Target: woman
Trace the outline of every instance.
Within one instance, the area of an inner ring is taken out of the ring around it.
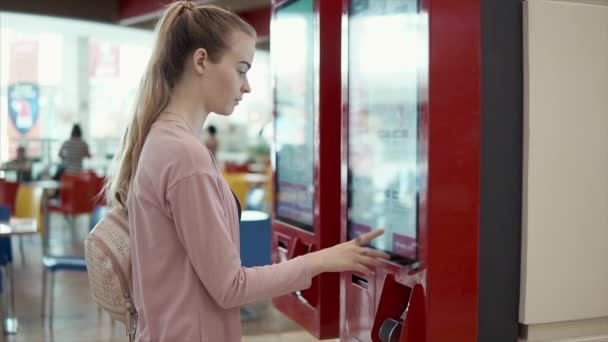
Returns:
[[[246,76],[254,56],[256,34],[252,27],[231,12],[215,7],[180,1],[169,5],[157,26],[157,38],[148,68],[141,84],[136,111],[125,134],[118,168],[110,183],[108,195],[116,204],[127,207],[129,217],[134,301],[138,312],[137,341],[241,341],[240,306],[261,299],[285,294],[310,287],[312,277],[322,272],[358,271],[367,273],[387,254],[361,247],[383,232],[377,231],[340,245],[266,267],[242,268],[239,254],[239,227],[240,205],[222,177],[211,153],[198,138],[208,114],[230,115],[243,96],[251,90]]]
[[[74,174],[82,172],[83,168],[83,159],[91,157],[88,145],[82,138],[82,132],[79,124],[74,124],[71,133],[70,139],[64,142],[60,148],[59,155],[63,161],[63,172]]]

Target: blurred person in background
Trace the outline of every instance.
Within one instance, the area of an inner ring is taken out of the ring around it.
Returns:
[[[6,163],[2,167],[2,169],[16,171],[17,177],[17,182],[27,182],[32,180],[32,163],[27,157],[26,152],[26,148],[23,146],[19,146],[16,151],[17,153],[16,158]]]
[[[213,156],[213,157],[217,159],[217,158],[216,154],[219,146],[219,144],[218,140],[216,136],[217,134],[217,130],[215,126],[212,125],[208,126],[207,131],[208,135],[205,141],[205,145],[209,150]]]
[[[82,132],[80,127],[78,124],[74,124],[71,133],[71,137],[61,145],[59,156],[62,160],[62,165],[59,169],[55,177],[55,179],[59,180],[63,172],[74,174],[83,171],[83,159],[91,157],[88,144],[82,139]]]

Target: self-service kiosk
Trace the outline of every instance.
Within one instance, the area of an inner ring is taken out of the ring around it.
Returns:
[[[509,342],[518,339],[518,318],[521,214],[522,114],[521,13],[519,0],[490,1],[474,0],[293,0],[274,3],[271,28],[271,61],[274,78],[275,145],[273,226],[273,260],[279,262],[351,239],[372,229],[385,228],[387,232],[370,246],[388,252],[392,257],[370,275],[356,273],[322,274],[314,279],[309,289],[273,299],[274,306],[318,338],[340,337],[341,341],[440,342]]]
[[[341,5],[340,1],[292,0],[274,2],[271,26],[271,59],[274,83],[275,149],[274,182],[275,190],[272,227],[273,261],[279,262],[340,243],[340,150],[341,138],[340,29]],[[339,274],[321,274],[313,279],[309,289],[286,295],[272,300],[275,307],[319,339],[339,337]]]
[[[388,252],[392,258],[370,276],[354,273],[341,275],[342,304],[341,341],[425,342],[463,342],[476,341],[478,316],[478,265],[480,122],[479,48],[463,41],[462,30],[469,31],[470,39],[478,42],[479,27],[472,20],[442,31],[440,35],[432,36],[434,28],[453,24],[456,17],[465,14],[462,8],[452,17],[433,16],[435,26],[430,26],[428,1],[406,0],[344,0],[345,24],[343,33],[344,77],[343,117],[346,127],[343,137],[343,237],[348,240],[376,228],[385,228],[387,233],[372,242],[372,247]],[[445,0],[440,6],[450,7]]]

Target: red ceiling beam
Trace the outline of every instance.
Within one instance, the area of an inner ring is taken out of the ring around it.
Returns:
[[[251,25],[252,25],[257,32],[258,36],[260,39],[269,37],[270,31],[271,9],[270,5],[269,7],[265,7],[257,9],[241,12],[238,13],[241,17]]]
[[[170,0],[118,0],[118,17],[121,22],[129,21],[142,17],[149,16],[155,13],[171,2]]]

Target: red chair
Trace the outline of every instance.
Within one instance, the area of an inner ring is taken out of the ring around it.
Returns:
[[[229,161],[224,164],[224,168],[223,171],[229,173],[245,173],[249,172],[249,166],[246,164],[238,164],[234,162]]]
[[[48,207],[49,213],[61,213],[69,223],[72,229],[75,229],[75,217],[84,214],[91,215],[94,209],[94,185],[93,178],[89,172],[75,174],[63,174],[60,181],[60,188],[59,201],[50,201]]]
[[[21,183],[15,182],[8,182],[4,179],[0,179],[0,205],[6,205],[10,207],[11,216],[15,216],[16,209],[17,203],[17,193]],[[22,263],[23,266],[25,263],[25,258],[23,242],[23,237],[19,235],[19,246]],[[10,237],[9,242],[10,244]],[[12,255],[11,260],[12,262]]]
[[[0,206],[8,206],[10,209],[10,216],[15,216],[16,201],[18,189],[20,184],[17,182],[8,182],[4,179],[0,179]],[[5,248],[10,255],[7,257],[10,263],[12,263],[12,256],[11,237],[7,238],[3,238],[4,242],[2,243],[9,245]],[[24,250],[22,236],[19,239],[20,244],[19,244],[22,263],[23,265],[25,259],[24,254]]]
[[[13,216],[15,212],[15,209],[17,193],[19,187],[19,183],[9,182],[3,179],[0,179],[0,205],[6,205],[10,206],[11,210],[11,216]]]

